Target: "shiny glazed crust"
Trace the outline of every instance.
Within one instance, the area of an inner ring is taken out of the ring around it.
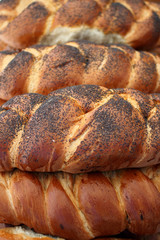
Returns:
[[[104,171],[130,167],[141,167],[154,165],[160,163],[160,94],[145,94],[135,90],[127,89],[108,89],[94,85],[79,85],[58,90],[46,96],[38,94],[27,94],[16,96],[4,104],[0,109],[0,171],[7,171],[13,168],[18,168],[25,171],[66,171],[72,173],[88,172],[97,170]]]
[[[160,166],[138,170],[121,170],[113,172],[93,173],[74,175],[63,173],[50,174],[44,173],[32,173],[22,172],[17,170],[13,172],[0,174],[0,197],[1,201],[0,208],[0,222],[8,223],[15,225],[24,224],[40,233],[47,234],[73,240],[91,239],[95,237],[115,235],[127,229],[132,233],[139,235],[146,235],[153,234],[159,231],[160,217]]]
[[[160,4],[141,0],[118,0],[114,1],[104,0],[70,0],[66,1],[62,0],[41,0],[37,1],[31,0],[8,0],[6,1],[2,0],[0,3],[0,21],[1,25],[0,32],[0,40],[11,47],[21,49],[37,43],[65,42],[68,40],[67,35],[70,34],[70,40],[77,39],[83,39],[97,41],[107,42],[110,37],[118,41],[124,42],[133,47],[144,48],[151,48],[160,44]],[[97,34],[103,40],[98,40],[98,37],[94,37],[93,34]],[[111,35],[107,40],[107,34]],[[88,30],[87,34],[84,33]]]
[[[0,103],[2,103],[16,95],[33,92],[36,93],[47,94],[54,90],[74,85],[87,84],[93,84],[103,86],[109,88],[133,88],[147,93],[156,92],[160,92],[160,57],[156,55],[146,52],[139,52],[128,46],[122,45],[116,45],[104,46],[81,42],[71,42],[64,45],[55,45],[50,47],[38,46],[28,48],[19,53],[9,50],[11,51],[0,52]]]

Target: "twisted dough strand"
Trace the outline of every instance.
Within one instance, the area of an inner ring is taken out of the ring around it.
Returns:
[[[117,234],[127,229],[132,233],[139,235],[146,235],[155,233],[158,231],[160,224],[160,170],[159,166],[140,170],[125,170],[106,173],[93,173],[77,175],[73,175],[65,173],[48,174],[44,173],[31,173],[16,171],[9,173],[0,173],[0,197],[1,201],[0,208],[0,221],[15,225],[24,224],[40,233],[49,234],[69,239],[91,239],[95,237],[106,236]]]
[[[0,171],[7,171],[16,168],[27,171],[65,171],[73,173],[100,170],[100,171],[117,169],[119,168],[148,166],[160,163],[160,94],[145,94],[135,90],[127,89],[108,89],[94,85],[79,85],[58,90],[53,92],[47,96],[32,93],[32,94],[19,95],[5,103],[2,107],[0,113]]]
[[[29,229],[25,227],[26,228],[19,227],[20,226],[16,227],[9,227],[2,229],[0,229],[0,239],[3,240],[42,240],[40,239],[45,240],[66,240],[61,238],[56,237],[48,236],[40,234],[37,234]],[[135,238],[133,239],[138,240],[159,240],[159,236],[157,233],[156,235],[144,237],[142,236],[138,236]],[[121,238],[118,236],[116,237],[108,237],[96,238],[98,240],[131,240],[134,238]],[[95,237],[94,239],[95,240]]]
[[[40,1],[29,0],[21,1],[13,0],[8,2],[2,1],[0,3],[0,41],[12,47],[21,49],[38,43],[48,43],[52,44],[66,42],[70,40],[81,39],[85,39],[95,41],[98,43],[115,42],[125,42],[133,47],[150,48],[160,45],[160,4],[138,0],[135,1],[127,0],[106,1],[102,0],[70,0],[66,1],[48,0],[38,0]]]
[[[79,42],[71,42],[64,45],[56,45],[49,47],[43,47],[37,46],[26,49],[19,53],[13,51],[1,52],[0,55],[0,98],[2,102],[8,100],[14,96],[20,94],[33,92],[36,93],[47,94],[54,90],[69,86],[83,84],[92,84],[99,85],[110,88],[133,88],[147,93],[154,92],[160,92],[160,57],[146,52],[139,52],[130,47],[123,45],[117,45],[105,46]]]

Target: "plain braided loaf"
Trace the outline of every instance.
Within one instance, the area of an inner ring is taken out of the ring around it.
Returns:
[[[15,225],[24,224],[40,233],[47,234],[73,240],[82,240],[93,239],[94,237],[109,236],[118,234],[127,229],[130,232],[139,235],[147,235],[157,233],[160,229],[160,166],[138,170],[126,170],[98,173],[79,174],[75,175],[64,173],[32,173],[22,172],[17,170],[9,173],[0,173],[0,197],[1,201],[0,208],[0,222],[3,222]]]

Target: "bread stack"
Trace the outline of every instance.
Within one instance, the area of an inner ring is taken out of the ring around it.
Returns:
[[[0,222],[0,239],[4,240],[11,239],[45,240],[54,239],[79,240],[103,239],[159,239],[157,234],[160,230],[160,53],[160,5],[159,1],[127,0],[22,0],[1,0],[0,5],[0,40],[1,44],[0,61]]]

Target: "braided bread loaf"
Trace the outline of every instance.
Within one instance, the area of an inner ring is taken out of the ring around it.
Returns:
[[[40,234],[38,234],[34,232],[27,228],[23,228],[20,226],[16,227],[9,227],[1,229],[0,230],[0,240],[41,240],[39,239],[46,240],[64,240],[64,239],[56,237],[48,236]],[[111,237],[96,238],[96,240],[159,240],[160,238],[159,234],[154,234],[156,235],[146,236],[135,236],[132,238],[120,238],[119,236],[110,238]]]
[[[17,227],[9,227],[1,229],[0,230],[0,240],[42,240],[40,239],[45,240],[66,240],[61,238],[56,237],[48,236],[40,234],[35,233],[35,232],[30,230],[30,229],[23,228],[19,226]],[[156,235],[144,237],[138,237],[131,239],[133,238],[120,238],[119,236],[110,238],[109,237],[97,238],[95,239],[100,240],[159,240],[158,235],[157,233]]]
[[[40,239],[45,240],[65,240],[61,238],[57,238],[41,235],[43,234],[37,234],[32,231],[28,229],[27,230],[21,227],[12,227],[8,228],[0,229],[0,240],[42,240]]]
[[[3,222],[15,225],[24,224],[37,232],[74,240],[82,240],[91,239],[95,237],[108,236],[118,234],[126,229],[135,234],[142,235],[154,234],[160,230],[160,166],[156,166],[158,167],[139,170],[121,170],[113,172],[93,173],[74,175],[63,173],[50,174],[44,173],[29,173],[19,171],[0,173],[0,197],[1,201],[0,208],[0,222]]]
[[[160,57],[146,52],[138,52],[131,48],[124,45],[117,45],[105,46],[79,42],[72,42],[65,45],[57,45],[50,47],[43,47],[37,46],[26,49],[18,54],[15,52],[0,52],[0,98],[2,103],[15,95],[32,92],[47,94],[54,90],[72,85],[87,84],[92,84],[99,85],[110,88],[134,88],[148,93],[153,92],[160,92]]]
[[[153,3],[142,0],[118,0],[114,1],[102,0],[66,0],[68,1],[60,0],[37,0],[39,1],[31,0],[14,0],[6,1],[2,0],[0,3],[0,40],[11,47],[21,49],[31,45],[39,43],[48,44],[63,43],[70,40],[83,39],[94,41],[98,43],[118,42],[123,42],[137,48],[150,48],[160,45],[160,3]]]
[[[0,240],[42,240],[65,240],[65,239],[49,236],[44,235],[40,234],[36,234],[36,233],[28,229],[20,227],[12,227],[8,228],[0,229]],[[108,238],[110,237],[96,238],[96,240],[159,240],[158,235],[158,234],[155,235],[147,237],[138,237],[131,239],[133,238],[120,238],[119,235],[116,239],[116,237]]]
[[[160,94],[154,94],[148,95],[135,90],[127,89],[108,89],[94,85],[78,85],[54,91],[50,95],[46,96],[35,93],[16,96],[4,104],[0,109],[0,171],[8,171],[13,168],[17,168],[27,171],[65,171],[75,173],[98,170],[102,171],[112,170],[120,168],[149,166],[160,163]]]

